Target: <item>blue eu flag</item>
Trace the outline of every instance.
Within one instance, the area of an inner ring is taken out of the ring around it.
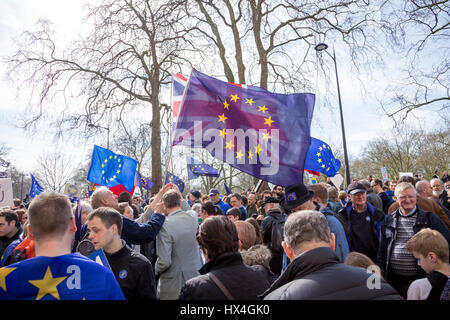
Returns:
[[[29,193],[29,195],[33,198],[38,195],[45,190],[40,186],[38,182],[32,174],[30,174],[31,178],[31,185]]]
[[[331,149],[328,144],[318,139],[311,137],[311,144],[309,148],[305,162],[304,168],[308,170],[322,173],[329,177],[334,177],[339,170],[341,165],[339,160],[334,157]]]
[[[108,187],[113,187],[120,184],[124,186],[126,190],[131,192],[133,188],[136,169],[137,165],[137,161],[129,157],[117,154],[107,149],[94,145],[90,168],[88,173],[87,180],[96,184]]]
[[[180,192],[182,193],[184,189],[184,185],[185,187],[183,180],[181,180],[178,176],[171,174],[173,173],[167,172],[165,183],[165,184],[172,183],[173,183],[178,186]]]
[[[187,160],[188,174],[188,178],[189,180],[198,178],[200,176],[207,176],[218,177],[219,175],[218,170],[193,158],[188,158]]]

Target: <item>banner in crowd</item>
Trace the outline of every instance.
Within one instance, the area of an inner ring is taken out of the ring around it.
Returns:
[[[9,178],[1,178],[0,181],[0,207],[9,206],[13,206],[13,197],[12,180]]]
[[[382,177],[383,181],[384,182],[388,181],[388,176],[387,171],[385,167],[382,167],[381,170]]]
[[[307,93],[293,94],[283,94],[273,93],[261,88],[243,88],[214,78],[201,73],[194,69],[188,81],[178,118],[172,144],[207,149],[212,156],[246,173],[263,180],[278,185],[285,186],[302,181],[305,160],[310,144],[310,128],[316,95]]]
[[[64,194],[68,195],[71,198],[80,198],[81,193],[80,192],[79,188],[77,186],[73,184],[67,183],[65,186],[64,190]]]
[[[317,172],[322,173],[329,177],[334,177],[339,170],[341,166],[341,164],[339,160],[335,158],[331,149],[330,146],[323,141],[316,138],[311,137],[311,144],[308,151],[306,158],[304,167],[308,170]]]

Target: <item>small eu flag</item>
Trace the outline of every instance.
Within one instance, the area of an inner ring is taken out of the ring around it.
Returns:
[[[184,185],[185,187],[183,180],[182,180],[178,177],[169,172],[167,172],[165,183],[165,184],[172,183],[173,183],[178,186],[180,192],[182,193],[184,189]]]
[[[31,185],[29,195],[33,198],[38,195],[45,190],[40,186],[38,182],[32,174],[30,174],[31,178]]]
[[[329,177],[334,177],[339,170],[341,166],[340,161],[334,157],[331,149],[328,144],[318,139],[311,137],[311,144],[308,151],[305,162],[304,168],[308,170],[322,173]]]
[[[126,190],[131,192],[133,188],[136,169],[137,165],[137,161],[129,157],[117,154],[107,149],[94,145],[90,168],[88,173],[87,180],[96,184],[108,187],[113,187],[120,184],[124,186]]]
[[[136,171],[135,178],[135,186],[142,187],[148,190],[151,190],[154,184],[151,180],[144,176],[138,171]]]
[[[218,177],[219,175],[218,170],[193,158],[187,158],[188,178],[189,180],[198,178],[200,176],[207,176]]]

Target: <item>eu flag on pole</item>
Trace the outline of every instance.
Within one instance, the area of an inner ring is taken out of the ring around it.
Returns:
[[[305,162],[304,168],[308,170],[323,173],[329,177],[334,177],[339,170],[341,166],[340,161],[334,157],[331,149],[328,144],[327,144],[321,140],[311,137],[311,143]]]
[[[226,192],[226,195],[232,194],[232,191],[231,190],[226,183],[224,183],[224,187]]]
[[[134,182],[135,186],[142,187],[148,190],[151,190],[154,184],[151,180],[144,176],[138,171],[136,170],[135,176],[135,180]]]
[[[134,179],[137,165],[137,161],[129,157],[117,154],[107,149],[94,145],[90,168],[87,178],[88,181],[107,187],[113,187],[120,184],[124,186],[127,191],[132,191],[134,184]]]
[[[173,183],[178,186],[180,192],[182,193],[184,189],[184,185],[185,187],[183,180],[181,180],[178,176],[171,174],[173,173],[167,172],[165,183],[165,184],[172,183]]]
[[[191,158],[187,158],[188,178],[189,180],[198,178],[200,176],[207,176],[218,177],[219,175],[218,170],[193,158],[189,157]]]
[[[29,195],[33,198],[38,195],[45,190],[40,186],[38,182],[32,174],[30,174],[31,178],[31,185],[29,193]]]
[[[314,94],[305,93],[297,94],[283,94],[273,93],[261,88],[237,86],[214,78],[201,73],[194,69],[189,79],[179,114],[172,144],[198,148],[205,148],[216,158],[223,161],[236,168],[251,175],[274,184],[284,186],[301,182],[303,177],[303,166],[310,143],[310,128],[314,106],[315,98]]]

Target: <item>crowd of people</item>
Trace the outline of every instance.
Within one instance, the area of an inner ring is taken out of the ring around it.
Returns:
[[[71,203],[67,196],[54,192],[44,192],[37,196],[25,207],[19,199],[14,199],[14,206],[0,209],[0,299],[85,299],[108,300],[112,299],[199,300],[280,300],[329,299],[450,300],[449,244],[450,240],[450,180],[445,172],[441,178],[438,173],[429,181],[415,177],[403,176],[396,180],[384,182],[371,176],[361,180],[354,179],[345,190],[338,190],[331,181],[309,185],[298,184],[255,192],[250,190],[224,195],[214,188],[203,194],[198,190],[190,190],[184,198],[175,184],[169,183],[148,201],[125,192],[116,197],[107,187],[98,187],[89,199]],[[91,257],[100,251],[107,260],[101,263]]]

